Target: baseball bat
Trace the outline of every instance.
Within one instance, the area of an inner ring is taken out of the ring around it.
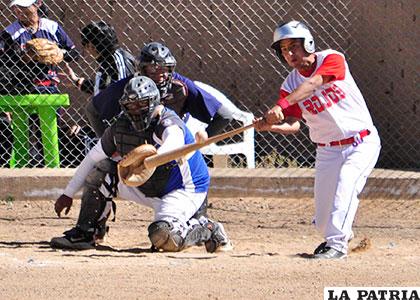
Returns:
[[[192,152],[211,144],[222,140],[226,138],[231,137],[253,127],[256,124],[251,124],[235,129],[228,132],[224,133],[211,137],[207,139],[202,142],[197,142],[192,144],[184,145],[184,146],[165,153],[153,155],[145,158],[144,163],[144,167],[147,169],[151,169],[157,167],[166,163],[180,158]]]

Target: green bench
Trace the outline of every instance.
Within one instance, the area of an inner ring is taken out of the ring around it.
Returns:
[[[12,112],[13,148],[10,163],[10,168],[18,168],[27,167],[29,160],[29,137],[31,133],[29,131],[29,116],[32,114],[38,114],[39,116],[42,138],[43,150],[45,167],[57,168],[60,167],[59,150],[57,120],[57,116],[56,112],[59,107],[65,107],[70,105],[68,94],[32,94],[28,95],[20,95],[16,96],[6,95],[0,96],[0,111],[5,112]]]

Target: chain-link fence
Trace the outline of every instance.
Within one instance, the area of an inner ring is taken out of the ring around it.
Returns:
[[[416,22],[417,1],[369,1],[347,0],[312,1],[257,1],[253,0],[223,1],[157,1],[146,0],[124,1],[44,0],[38,12],[59,23],[82,55],[73,62],[68,51],[67,60],[74,73],[72,77],[62,73],[71,73],[62,62],[58,69],[21,62],[19,43],[2,42],[1,47],[11,46],[13,57],[2,58],[1,91],[3,95],[18,95],[13,97],[1,96],[0,160],[1,166],[57,166],[58,158],[60,167],[75,167],[83,158],[95,135],[86,121],[85,108],[91,95],[114,80],[115,76],[98,83],[98,74],[102,66],[98,56],[81,37],[81,29],[92,21],[103,21],[114,26],[121,47],[136,55],[144,43],[155,40],[164,42],[173,52],[178,61],[176,70],[184,76],[212,85],[224,93],[240,109],[260,116],[277,100],[279,87],[289,71],[275,56],[270,47],[273,30],[277,24],[285,20],[298,19],[308,24],[315,37],[317,49],[332,48],[345,53],[354,76],[366,100],[381,135],[383,148],[377,167],[420,170],[420,133],[418,111],[418,79],[419,61],[415,55],[419,46]],[[297,136],[285,136],[269,133],[256,133],[254,146],[256,167],[313,167],[315,147],[308,138],[306,126]],[[27,94],[50,94],[69,94],[69,106],[65,98],[55,99],[41,97],[34,101],[39,105],[48,103],[49,113],[41,114],[36,105],[22,106]],[[11,12],[8,0],[0,4],[0,27],[5,28],[14,22],[19,12]],[[12,36],[33,36],[38,28],[7,27]],[[243,154],[230,156],[229,165],[241,167],[246,165]],[[81,77],[92,80],[80,91]],[[51,128],[57,115],[57,131]],[[68,41],[61,36],[64,48]],[[241,122],[234,122],[232,126],[238,126]],[[58,143],[59,154],[54,150]]]

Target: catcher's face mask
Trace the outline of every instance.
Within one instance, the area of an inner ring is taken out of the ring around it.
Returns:
[[[160,93],[155,83],[150,78],[143,76],[138,76],[132,78],[126,85],[124,94],[120,101],[119,101],[124,113],[131,122],[135,130],[140,131],[144,131],[149,127],[152,120],[155,109],[160,103]]]

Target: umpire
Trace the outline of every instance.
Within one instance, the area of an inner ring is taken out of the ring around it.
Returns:
[[[95,58],[99,65],[94,79],[89,79],[77,76],[73,70],[67,65],[68,76],[80,90],[91,95],[96,95],[102,90],[112,83],[125,78],[133,74],[135,58],[126,50],[119,46],[118,39],[114,28],[102,20],[97,22],[91,22],[81,29],[81,42],[84,50]]]

